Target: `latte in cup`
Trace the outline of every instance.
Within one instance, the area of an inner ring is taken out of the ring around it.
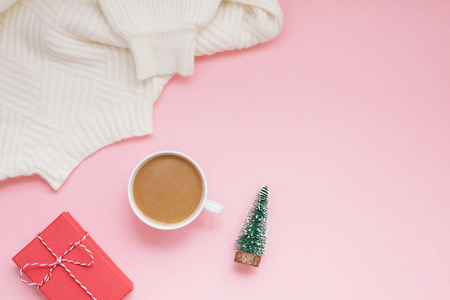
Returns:
[[[151,221],[163,225],[170,225],[182,222],[194,215],[201,206],[205,191],[205,184],[199,171],[195,165],[185,158],[176,154],[168,153],[164,153],[150,158],[141,165],[135,174],[132,184],[132,196],[137,207],[143,215]]]

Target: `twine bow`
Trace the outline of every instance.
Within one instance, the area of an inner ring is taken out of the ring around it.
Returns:
[[[54,263],[28,263],[20,269],[20,277],[23,283],[32,286],[36,286],[38,289],[50,279],[54,270],[58,265],[62,266],[65,270],[74,280],[93,300],[98,300],[87,289],[72,273],[66,266],[64,263],[69,263],[86,267],[92,266],[94,263],[94,258],[90,250],[80,244],[87,238],[88,234],[87,232],[80,241],[74,243],[70,243],[71,247],[67,250],[62,255],[58,257],[53,251],[43,240],[38,233],[37,237],[41,242],[51,253],[56,259]],[[50,267],[49,271],[44,278],[40,283],[30,282],[26,281],[23,277],[23,270],[28,267],[33,267],[31,266],[44,267]],[[63,258],[76,247],[82,247],[89,255],[92,260],[88,263],[84,263],[70,260]]]

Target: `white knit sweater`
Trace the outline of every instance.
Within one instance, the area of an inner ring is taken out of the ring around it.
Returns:
[[[75,167],[88,156],[103,147],[121,139],[152,133],[152,107],[165,85],[175,73],[191,76],[194,66],[194,56],[207,55],[222,51],[248,47],[272,39],[280,32],[282,24],[282,13],[277,0],[53,0],[0,0],[0,180],[23,175],[39,174],[55,189],[59,188]]]

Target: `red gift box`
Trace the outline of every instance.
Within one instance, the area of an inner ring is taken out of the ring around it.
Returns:
[[[51,300],[58,300],[109,299],[107,300],[121,299],[133,290],[133,284],[130,280],[94,241],[68,212],[64,212],[43,231],[38,235],[44,243],[37,237],[33,240],[12,259],[33,282],[38,284],[42,282],[52,268],[51,264],[56,263],[59,256],[61,264],[57,263],[52,272],[49,279],[40,286],[40,290]],[[90,254],[91,252],[95,263],[90,264],[92,259]],[[65,269],[66,267],[75,278],[73,278]],[[71,248],[74,248],[62,257],[61,256]],[[76,243],[82,240],[80,244]],[[82,288],[83,285],[87,291]],[[92,294],[91,298],[88,292]],[[57,256],[55,257],[51,251]]]

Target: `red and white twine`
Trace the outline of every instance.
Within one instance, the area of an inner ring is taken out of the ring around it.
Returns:
[[[94,258],[90,250],[80,244],[87,238],[88,234],[87,232],[80,241],[74,243],[70,243],[71,247],[67,250],[62,255],[58,257],[53,251],[43,240],[38,233],[37,237],[41,242],[51,253],[56,259],[56,261],[52,263],[28,263],[20,269],[20,277],[23,283],[32,286],[36,286],[38,289],[50,279],[54,270],[58,265],[62,266],[65,270],[74,280],[93,300],[97,300],[92,293],[88,291],[86,287],[78,280],[66,266],[64,263],[69,263],[86,267],[92,266],[94,263]],[[28,267],[34,267],[50,267],[49,271],[44,278],[40,283],[30,282],[26,281],[23,277],[23,270]],[[77,246],[82,247],[89,255],[92,260],[88,263],[84,263],[70,260],[63,257],[67,254],[77,247]]]

